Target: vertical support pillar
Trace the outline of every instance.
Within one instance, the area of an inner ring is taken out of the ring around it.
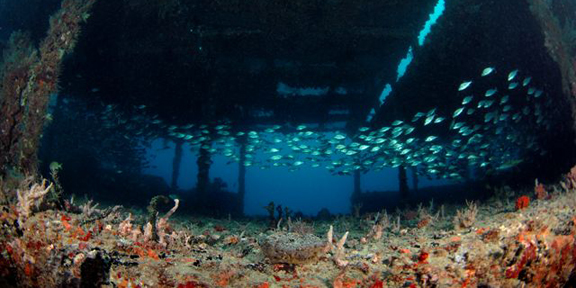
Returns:
[[[354,173],[354,187],[353,194],[357,196],[359,196],[361,193],[361,175],[359,170],[355,170]]]
[[[411,167],[412,177],[412,187],[413,191],[417,192],[418,190],[418,181],[419,183],[417,167]]]
[[[183,151],[182,152],[183,141],[179,140],[175,142],[175,152],[173,160],[173,166],[171,182],[171,190],[173,191],[177,191],[178,189],[178,184],[177,184],[179,176],[182,157]]]
[[[351,199],[351,205],[352,209],[360,203],[361,203],[361,175],[359,170],[355,170],[353,176],[354,182],[353,191],[350,201]]]
[[[401,200],[405,200],[408,198],[409,194],[409,188],[407,182],[407,177],[406,170],[404,166],[399,166],[399,191]]]
[[[199,207],[202,211],[207,208],[206,204],[208,199],[208,195],[207,195],[209,183],[209,173],[210,167],[212,163],[210,153],[206,146],[210,146],[212,144],[209,142],[202,143],[197,161],[198,168],[197,183],[197,198]]]
[[[244,163],[246,159],[246,145],[245,141],[241,141],[243,142],[240,142],[240,155],[239,164],[238,187],[238,194],[240,205],[240,214],[244,214],[244,208],[245,188],[245,184],[246,168],[244,164]]]

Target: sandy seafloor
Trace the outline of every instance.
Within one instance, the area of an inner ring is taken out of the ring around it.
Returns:
[[[158,241],[153,239],[145,225],[147,218],[145,211],[80,204],[77,213],[53,210],[34,212],[17,228],[22,209],[15,204],[3,206],[0,221],[2,225],[0,244],[0,287],[293,287],[572,287],[576,273],[576,193],[575,182],[569,174],[563,182],[517,192],[502,186],[488,201],[455,207],[426,203],[417,209],[374,214],[338,216],[330,220],[285,219],[275,227],[267,218],[217,219],[179,215],[178,210],[168,219],[163,212],[158,215],[157,229]]]

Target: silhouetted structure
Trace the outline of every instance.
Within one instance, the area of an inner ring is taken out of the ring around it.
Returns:
[[[179,140],[181,141],[175,141],[175,151],[174,155],[173,164],[171,183],[171,190],[173,191],[177,191],[178,189],[178,180],[180,172],[180,169],[183,151],[182,147],[183,145],[183,141]]]

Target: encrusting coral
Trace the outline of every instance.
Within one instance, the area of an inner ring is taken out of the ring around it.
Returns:
[[[60,8],[50,19],[50,27],[39,48],[35,48],[27,33],[15,32],[11,35],[0,66],[0,115],[4,115],[0,121],[0,172],[2,176],[11,170],[26,175],[36,175],[38,164],[37,153],[44,124],[47,117],[46,113],[50,95],[58,91],[58,81],[64,56],[73,51],[80,32],[80,24],[87,20],[91,8],[96,0],[64,0]]]

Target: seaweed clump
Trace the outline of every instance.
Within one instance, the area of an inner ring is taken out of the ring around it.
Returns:
[[[157,232],[158,208],[160,201],[164,202],[165,204],[169,203],[169,198],[165,196],[161,195],[157,195],[151,199],[149,206],[147,208],[148,216],[148,220],[149,226],[151,230],[151,236],[153,241],[158,241],[159,237]]]

